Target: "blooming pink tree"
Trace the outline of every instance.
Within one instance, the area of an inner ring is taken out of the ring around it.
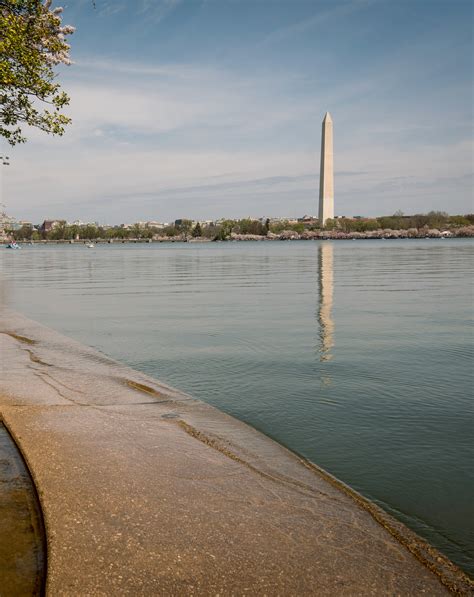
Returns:
[[[12,145],[27,141],[22,132],[22,125],[25,124],[54,135],[62,135],[65,127],[71,120],[60,111],[69,103],[69,98],[56,81],[55,67],[60,64],[71,64],[69,53],[70,47],[66,40],[67,36],[74,32],[74,27],[62,25],[62,7],[52,8],[52,0],[4,0],[0,0],[0,136],[4,137]]]

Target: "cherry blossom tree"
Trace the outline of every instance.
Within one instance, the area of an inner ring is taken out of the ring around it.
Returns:
[[[69,103],[69,98],[56,81],[55,67],[61,64],[71,65],[69,54],[70,47],[66,40],[67,36],[74,32],[74,27],[62,25],[62,7],[52,8],[52,0],[0,0],[0,137],[4,137],[11,146],[26,141],[21,126],[25,124],[53,135],[62,135],[66,126],[71,120],[60,111]]]

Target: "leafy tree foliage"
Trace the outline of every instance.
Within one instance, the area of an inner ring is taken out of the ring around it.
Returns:
[[[202,235],[202,228],[199,222],[197,222],[192,232],[192,236],[195,238],[203,236]]]
[[[231,231],[243,234],[262,235],[266,235],[268,231],[262,223],[258,220],[253,220],[248,218],[246,219],[242,219],[237,221],[233,227]]]
[[[155,238],[172,238],[186,241],[192,223],[189,219],[180,222],[179,226],[171,225],[164,228],[157,228],[152,226],[136,224],[131,227],[116,226],[112,227],[103,227],[90,224],[68,224],[64,221],[59,221],[51,231],[41,233],[26,224],[19,229],[8,231],[14,239],[19,240],[97,240],[143,240]],[[465,230],[464,235],[456,232],[457,236],[472,236],[472,224],[474,224],[474,214],[458,215],[449,216],[443,212],[429,212],[431,213],[406,216],[397,214],[378,218],[340,218],[327,221],[325,230],[340,233],[363,233],[373,231],[389,230],[393,231],[412,230],[422,232],[431,229],[438,229],[455,231]],[[197,223],[192,230],[192,237],[203,237],[212,240],[228,240],[232,233],[258,235],[266,235],[267,223],[263,224],[259,220],[243,219],[241,220],[226,220],[205,225]],[[301,234],[306,231],[319,230],[319,226],[311,223],[281,221],[270,225],[270,231],[279,234],[285,231],[293,231]]]
[[[33,235],[34,229],[30,226],[23,225],[19,230],[14,232],[14,238],[17,240],[31,240]]]
[[[340,228],[344,232],[364,232],[369,231],[376,230],[382,227],[378,220],[374,219],[357,219],[353,220],[348,218],[341,218],[336,221]],[[392,226],[387,226],[388,228]]]
[[[180,232],[179,231],[174,225],[169,225],[171,226],[168,226],[163,229],[163,233],[165,236],[172,237],[178,236]]]
[[[455,216],[449,216],[449,223],[454,226],[469,226],[469,225],[474,222],[469,220],[468,216],[453,215]]]
[[[50,0],[0,0],[0,136],[4,137],[12,145],[27,141],[22,132],[22,125],[26,124],[54,135],[63,135],[64,127],[71,121],[60,110],[69,103],[69,98],[56,81],[54,67],[60,64],[70,64],[69,51],[70,47],[65,38],[74,31],[74,27],[62,25],[62,8],[52,8]]]
[[[175,227],[179,234],[183,234],[186,239],[189,233],[190,234],[192,230],[192,221],[187,219],[182,219],[184,220],[176,221],[175,223]]]
[[[276,234],[280,233],[285,230],[296,231],[294,232],[300,233],[304,231],[307,227],[303,222],[292,223],[287,220],[269,224],[269,231]],[[267,233],[263,231],[260,233],[264,235]],[[309,229],[313,229],[313,226],[308,226]],[[266,224],[264,228],[265,230]]]

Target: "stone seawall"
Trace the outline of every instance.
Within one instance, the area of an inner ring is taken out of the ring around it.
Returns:
[[[37,488],[45,521],[47,545],[47,595],[419,595],[471,594],[472,583],[456,566],[397,521],[322,470],[244,424],[203,403],[9,310],[0,313],[0,416],[22,452]]]

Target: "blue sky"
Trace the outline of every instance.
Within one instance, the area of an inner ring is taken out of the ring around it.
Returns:
[[[51,138],[31,130],[29,144],[9,150],[13,163],[4,174],[4,200],[13,216],[38,221],[49,216],[117,223],[126,221],[258,216],[299,216],[317,212],[321,120],[328,109],[333,114],[335,141],[335,213],[342,215],[382,215],[401,210],[408,214],[438,209],[454,213],[472,212],[473,153],[472,136],[472,2],[468,0],[96,0],[96,10],[90,0],[70,0],[64,3],[64,21],[78,28],[71,38],[73,66],[61,69],[60,80],[70,95],[73,124],[63,138]]]

